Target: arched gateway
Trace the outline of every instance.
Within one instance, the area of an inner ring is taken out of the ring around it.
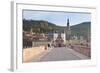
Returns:
[[[67,25],[66,29],[56,29],[54,32],[53,38],[54,44],[54,46],[58,47],[62,47],[66,46],[66,41],[69,41],[70,40],[71,32],[69,23],[69,19],[67,19]]]

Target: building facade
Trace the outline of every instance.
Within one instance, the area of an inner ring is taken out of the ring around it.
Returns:
[[[53,36],[55,37],[53,37],[54,43],[55,46],[60,47],[66,46],[66,41],[69,41],[71,37],[71,31],[70,26],[69,19],[67,19],[67,24],[66,29],[60,29],[56,30],[56,33],[55,31]]]

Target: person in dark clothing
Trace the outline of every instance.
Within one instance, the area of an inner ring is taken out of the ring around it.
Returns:
[[[50,47],[50,44],[48,44],[48,47]]]

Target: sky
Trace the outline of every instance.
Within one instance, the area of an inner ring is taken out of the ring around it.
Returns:
[[[78,24],[84,22],[91,21],[91,14],[89,13],[82,13],[68,12],[61,12],[47,11],[37,11],[27,10],[23,10],[23,19],[32,20],[44,20],[55,24],[61,26],[67,26],[67,19],[69,19],[70,25],[70,26]]]

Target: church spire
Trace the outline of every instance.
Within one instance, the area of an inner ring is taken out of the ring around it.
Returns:
[[[70,40],[71,32],[70,28],[69,17],[67,20],[67,25],[66,36],[66,40]]]
[[[70,30],[69,19],[68,17],[67,22],[67,30]]]
[[[69,26],[69,19],[67,19],[67,26]]]

